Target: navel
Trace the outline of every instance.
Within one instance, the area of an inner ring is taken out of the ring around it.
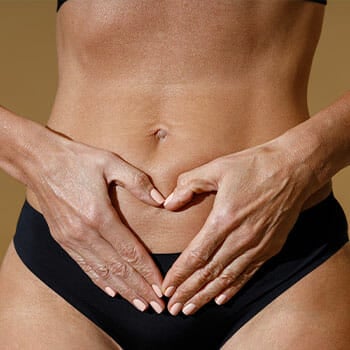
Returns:
[[[157,129],[154,134],[157,140],[161,141],[165,140],[168,135],[168,133],[165,129],[159,128],[161,129]]]

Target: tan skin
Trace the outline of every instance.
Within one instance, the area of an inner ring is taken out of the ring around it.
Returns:
[[[11,162],[3,162],[3,169],[27,185],[27,199],[33,207],[44,214],[53,236],[101,289],[108,287],[132,303],[137,299],[147,307],[151,306],[160,312],[166,307],[175,315],[192,302],[196,306],[190,314],[223,293],[228,301],[260,265],[281,248],[299,212],[318,203],[330,193],[332,171],[345,166],[344,149],[334,149],[340,161],[328,172],[319,170],[322,161],[316,150],[317,139],[310,136],[317,128],[309,120],[306,91],[311,62],[321,29],[324,6],[310,2],[252,1],[248,7],[245,1],[132,1],[124,2],[71,0],[64,4],[57,16],[57,48],[59,64],[59,84],[54,105],[46,128],[18,120],[10,113],[3,113],[5,121],[16,123],[33,136],[26,150],[31,157],[19,167],[11,154]],[[347,244],[339,252],[276,299],[245,325],[224,345],[223,349],[292,349],[299,348],[345,349],[349,346],[350,294],[345,292],[350,284],[350,252]],[[37,349],[119,349],[114,341],[32,275],[18,258],[11,243],[0,271],[0,337],[7,348],[25,349],[29,344]],[[183,252],[164,280],[147,253]],[[349,123],[345,108],[334,108],[319,114],[319,126],[327,116],[344,114],[341,123]],[[167,306],[151,285],[165,291],[170,285],[178,287]],[[162,203],[174,190],[175,195],[169,204]],[[150,195],[153,187],[159,192],[158,201]],[[226,275],[238,276],[235,280],[227,281]],[[334,131],[337,140],[345,136]],[[348,105],[345,100],[336,106]]]

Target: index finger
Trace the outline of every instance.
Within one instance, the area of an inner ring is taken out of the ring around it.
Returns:
[[[103,225],[99,229],[101,236],[109,242],[120,256],[138,272],[147,282],[151,286],[158,297],[162,297],[161,287],[163,279],[162,275],[155,262],[152,258],[149,253],[141,242],[122,222],[117,213],[111,204],[109,209],[105,216]]]
[[[165,296],[169,297],[175,292],[176,288],[198,269],[206,265],[215,251],[220,246],[227,236],[235,227],[238,224],[232,214],[232,209],[228,201],[220,199],[224,197],[218,190],[213,207],[203,226],[199,232],[177,259],[167,273],[163,282],[162,289]]]

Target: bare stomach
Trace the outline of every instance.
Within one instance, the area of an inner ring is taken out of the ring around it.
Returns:
[[[161,94],[154,86],[147,86],[118,89],[100,96],[81,88],[81,94],[72,98],[58,94],[47,126],[78,141],[114,152],[133,165],[148,174],[156,187],[166,198],[175,187],[178,175],[223,155],[235,152],[267,141],[281,134],[286,130],[308,118],[308,114],[304,104],[295,102],[292,97],[284,96],[277,100],[270,91],[270,103],[268,97],[255,94],[239,93],[232,85],[218,84],[214,86],[199,84],[190,86],[179,85],[163,88]],[[212,207],[215,197],[213,193],[195,196],[192,203],[182,210],[175,212],[149,206],[138,200],[122,187],[116,187],[116,192],[111,197],[112,202],[126,224],[146,245],[152,252],[159,253],[181,252],[203,225]],[[331,187],[330,183],[309,199],[305,207],[314,205],[328,194]],[[26,197],[32,206],[41,212],[40,206],[33,192],[27,188]],[[260,101],[263,97],[266,101],[263,105]]]

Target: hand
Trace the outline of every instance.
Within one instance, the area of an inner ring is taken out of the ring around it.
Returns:
[[[189,202],[195,193],[217,191],[212,210],[200,231],[181,254],[165,276],[162,287],[165,295],[171,297],[168,303],[168,309],[174,316],[182,310],[186,314],[192,314],[214,298],[216,303],[220,305],[231,299],[253,275],[263,263],[280,251],[301,210],[303,203],[310,195],[309,191],[313,173],[303,164],[299,164],[288,157],[288,151],[275,140],[232,154],[218,158],[206,164],[180,175],[176,187],[163,204],[166,209],[176,210]]]
[[[162,295],[160,290],[162,276],[146,249],[136,237],[122,222],[111,202],[109,190],[115,184],[123,187],[140,200],[152,206],[159,206],[163,201],[161,194],[155,189],[147,175],[129,164],[113,153],[70,140],[52,133],[35,162],[29,187],[34,191],[49,227],[52,236],[61,246],[80,266],[96,285],[112,297],[118,293],[143,312],[150,304],[159,314],[165,308],[164,302],[160,299]]]

